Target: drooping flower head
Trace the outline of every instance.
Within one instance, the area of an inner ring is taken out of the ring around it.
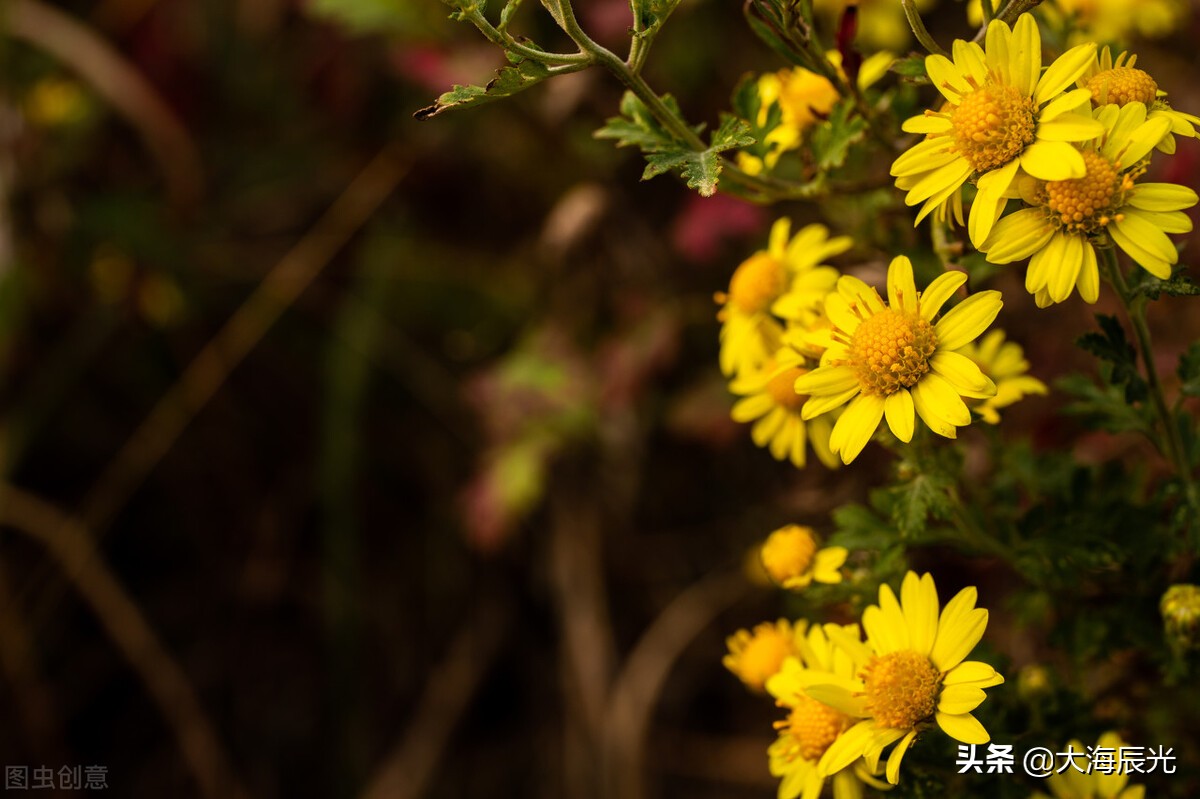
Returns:
[[[906,204],[923,206],[917,220],[950,202],[968,180],[975,177],[978,191],[967,222],[971,241],[977,245],[985,239],[1004,208],[1005,197],[1020,170],[1048,181],[1083,176],[1085,168],[1081,155],[1068,142],[1089,140],[1100,133],[1098,125],[1089,117],[1074,112],[1087,91],[1058,96],[1079,77],[1095,57],[1095,44],[1080,45],[1066,52],[1042,72],[1040,33],[1031,15],[1021,15],[1012,29],[998,19],[988,25],[984,49],[972,42],[954,41],[953,60],[934,53],[925,59],[928,75],[945,100],[943,107],[906,120],[903,127],[908,132],[927,134],[927,138],[897,158],[891,170],[899,188],[907,190]]]
[[[762,622],[752,630],[740,629],[726,639],[728,653],[723,659],[722,664],[736,676],[752,691],[763,692],[768,678],[777,673],[786,659],[798,654],[798,641],[802,639],[807,629],[807,622],[800,620],[795,625],[783,618],[773,622]]]
[[[1166,99],[1167,93],[1160,89],[1155,79],[1146,71],[1135,66],[1137,56],[1123,52],[1114,59],[1109,48],[1105,47],[1097,53],[1097,57],[1079,79],[1079,87],[1090,89],[1092,106],[1099,107],[1110,104],[1122,107],[1129,103],[1138,102],[1146,106],[1148,119],[1165,118],[1170,121],[1170,129],[1155,146],[1165,154],[1173,154],[1176,148],[1174,136],[1179,135],[1190,138],[1200,136],[1196,126],[1200,124],[1200,117],[1174,110]]]
[[[728,377],[746,369],[758,370],[777,352],[783,324],[772,316],[773,307],[792,287],[794,282],[812,280],[815,272],[817,283],[836,278],[836,270],[819,266],[823,260],[846,251],[853,245],[853,240],[846,236],[830,237],[828,229],[821,225],[808,225],[790,237],[791,221],[784,217],[773,224],[767,249],[754,253],[735,270],[727,293],[718,293],[715,300],[722,305],[717,317],[721,322],[720,368]]]
[[[788,713],[786,718],[774,724],[779,736],[768,749],[770,773],[781,779],[778,794],[779,799],[792,799],[797,796],[807,799],[817,799],[828,776],[833,779],[835,796],[844,799],[860,799],[864,783],[880,789],[891,787],[876,778],[878,774],[867,767],[862,758],[831,774],[823,773],[817,765],[825,753],[855,722],[854,718],[809,696],[807,690],[810,685],[853,679],[854,664],[846,654],[832,644],[824,628],[835,628],[851,640],[859,640],[858,626],[813,625],[798,643],[800,651],[796,657],[788,658],[777,674],[767,680],[767,690]]]
[[[1028,395],[1044,395],[1048,393],[1046,385],[1028,374],[1030,363],[1025,359],[1022,347],[1014,341],[1006,341],[1004,331],[997,329],[988,332],[979,342],[971,342],[957,352],[973,360],[996,385],[996,394],[992,397],[967,403],[972,410],[979,414],[987,424],[998,424],[1000,420],[999,410],[1008,407]]]
[[[775,460],[788,460],[799,469],[805,467],[809,445],[826,466],[833,468],[840,464],[828,446],[833,424],[830,419],[804,420],[801,410],[807,397],[794,391],[795,380],[810,371],[808,363],[800,353],[782,345],[758,372],[747,370],[730,382],[730,390],[742,398],[732,407],[731,416],[736,422],[753,423],[750,436],[757,446],[767,448]]]
[[[1004,683],[1004,678],[986,663],[964,660],[983,636],[988,620],[988,611],[975,607],[977,592],[972,586],[962,590],[942,608],[932,576],[908,572],[903,580],[899,601],[889,585],[880,587],[879,604],[866,608],[861,621],[867,636],[865,644],[837,629],[826,630],[835,643],[855,664],[854,680],[831,680],[828,684],[806,686],[808,696],[861,720],[844,732],[827,750],[817,766],[824,774],[833,773],[864,757],[869,768],[875,768],[884,749],[896,743],[887,760],[886,773],[889,783],[896,784],[904,754],[920,732],[935,724],[954,739],[970,744],[985,744],[991,737],[971,712],[986,698],[984,689]]]
[[[892,433],[903,442],[911,441],[917,414],[936,434],[956,438],[956,428],[970,423],[970,413],[962,397],[982,399],[995,395],[995,384],[970,360],[956,351],[980,335],[995,318],[1003,304],[998,291],[985,291],[972,295],[938,319],[938,314],[948,299],[968,279],[963,272],[947,272],[935,279],[922,294],[916,290],[911,261],[900,255],[891,262],[888,272],[888,302],[884,302],[876,290],[857,278],[844,275],[826,302],[826,313],[834,325],[833,344],[824,354],[821,366],[796,380],[795,391],[810,397],[801,410],[804,419],[812,419],[843,405],[848,405],[832,429],[830,448],[849,464],[862,450],[885,416]]]
[[[794,590],[802,590],[814,582],[833,584],[841,582],[842,578],[840,570],[849,553],[843,546],[820,548],[820,539],[810,527],[792,524],[774,531],[763,544],[760,551],[763,567],[774,582],[784,588]]]
[[[1086,302],[1095,303],[1099,294],[1099,272],[1095,247],[1117,245],[1146,270],[1162,279],[1168,279],[1179,254],[1167,234],[1189,232],[1193,225],[1183,210],[1197,204],[1197,193],[1186,187],[1164,183],[1138,183],[1151,151],[1169,131],[1171,122],[1164,116],[1148,119],[1146,107],[1139,101],[1119,106],[1112,104],[1099,107],[1094,112],[1104,131],[1100,137],[1084,144],[1081,154],[1087,167],[1084,175],[1068,180],[1035,182],[1023,193],[1030,206],[1001,219],[981,248],[990,262],[1003,264],[1030,257],[1025,284],[1041,307],[1066,300],[1075,288]]]

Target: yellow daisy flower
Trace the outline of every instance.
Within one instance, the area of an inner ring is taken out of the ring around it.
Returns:
[[[752,630],[740,629],[726,639],[728,653],[722,660],[723,665],[753,691],[763,693],[767,679],[777,673],[787,658],[795,656],[799,651],[798,640],[803,639],[808,623],[802,620],[794,624],[782,618],[774,622],[762,622]]]
[[[810,697],[805,690],[808,685],[825,683],[832,679],[852,679],[854,666],[848,657],[832,644],[821,626],[815,624],[799,642],[800,656],[787,658],[779,672],[767,680],[767,689],[776,699],[777,705],[788,710],[787,718],[774,724],[779,736],[768,749],[770,774],[781,779],[777,794],[780,799],[817,799],[828,776],[833,778],[835,796],[841,799],[861,799],[863,783],[882,790],[892,787],[877,779],[877,773],[869,770],[862,758],[831,775],[821,773],[817,766],[820,759],[841,734],[854,724],[853,718]],[[840,629],[844,635],[858,641],[858,626],[853,625]]]
[[[1137,56],[1123,52],[1114,60],[1109,47],[1104,47],[1079,80],[1079,86],[1090,90],[1092,94],[1091,102],[1095,106],[1111,104],[1123,106],[1131,102],[1140,102],[1148,108],[1148,119],[1165,118],[1170,121],[1170,128],[1156,147],[1165,154],[1173,154],[1176,148],[1174,136],[1195,137],[1200,136],[1196,126],[1200,124],[1200,117],[1178,111],[1172,108],[1166,98],[1167,93],[1158,88],[1157,82],[1145,70],[1135,67]]]
[[[1004,683],[1004,678],[986,663],[964,660],[983,636],[988,620],[987,610],[975,608],[976,588],[966,587],[941,609],[932,575],[918,576],[910,570],[903,580],[899,602],[889,585],[880,586],[879,604],[866,608],[861,621],[868,639],[865,644],[835,628],[826,629],[835,644],[846,652],[855,665],[856,679],[806,686],[809,696],[861,721],[848,729],[828,748],[817,765],[823,774],[834,773],[864,756],[868,768],[876,768],[883,749],[895,743],[886,763],[887,781],[896,785],[904,754],[920,732],[936,723],[950,737],[968,744],[985,744],[991,737],[971,712],[987,697],[983,689]]]
[[[1000,420],[999,410],[1014,404],[1028,395],[1044,395],[1048,393],[1046,385],[1039,380],[1027,374],[1031,364],[1024,358],[1022,347],[1015,342],[1005,340],[1004,330],[995,329],[989,332],[977,343],[972,342],[957,351],[970,359],[996,384],[996,395],[984,400],[967,404],[989,424],[998,424]]]
[[[717,317],[721,323],[719,368],[728,377],[746,369],[759,370],[779,348],[784,325],[770,315],[775,305],[799,281],[803,282],[814,269],[827,280],[828,274],[819,270],[820,261],[851,249],[854,241],[848,236],[829,237],[828,228],[818,224],[808,225],[790,237],[791,221],[783,218],[776,221],[771,229],[767,250],[756,252],[736,269],[731,279],[728,293],[717,293],[714,298],[722,305]]]
[[[1083,773],[1074,767],[1049,775],[1046,781],[1054,799],[1145,799],[1145,786],[1128,786],[1129,773],[1119,773],[1124,770],[1120,750],[1127,745],[1116,732],[1110,732],[1102,734],[1090,758],[1092,765],[1096,763],[1096,749],[1107,749],[1112,755],[1106,762],[1112,766],[1111,771],[1106,764],[1104,769],[1107,773],[1093,769],[1088,773]],[[1079,740],[1071,740],[1068,745],[1068,750],[1083,753],[1087,751]],[[1053,799],[1048,795],[1039,791],[1033,793],[1029,799]]]
[[[809,420],[848,403],[845,411],[833,427],[829,447],[849,464],[863,449],[885,416],[895,437],[906,443],[911,440],[917,414],[936,434],[956,438],[956,428],[970,423],[970,414],[962,398],[984,399],[995,394],[995,385],[972,361],[956,351],[980,335],[996,317],[1002,305],[999,291],[978,292],[954,307],[939,320],[933,321],[947,300],[967,279],[965,273],[952,271],[937,277],[922,294],[916,290],[910,259],[900,255],[891,262],[888,272],[888,300],[885,304],[876,290],[853,276],[843,276],[826,302],[826,312],[835,327],[833,345],[825,353],[820,367],[796,379],[795,391],[811,396],[802,408],[802,418]]]
[[[763,544],[760,551],[762,564],[768,574],[775,583],[786,589],[799,590],[806,588],[813,582],[836,584],[842,581],[840,569],[847,559],[848,551],[843,547],[832,547],[820,548],[820,539],[810,527],[792,524],[772,532]]]
[[[781,348],[758,373],[745,372],[730,383],[730,391],[742,397],[734,406],[730,414],[734,421],[753,424],[750,435],[756,446],[766,447],[776,460],[788,460],[799,469],[806,465],[807,443],[811,445],[820,460],[830,469],[840,465],[828,446],[833,423],[829,420],[817,419],[806,421],[800,412],[808,397],[796,393],[794,386],[796,379],[810,370],[800,354],[788,348]]]
[[[1057,180],[1082,176],[1086,170],[1081,155],[1068,142],[1088,140],[1100,134],[1099,126],[1090,117],[1074,113],[1081,95],[1058,96],[1079,77],[1095,57],[1096,44],[1079,45],[1063,54],[1042,73],[1040,34],[1031,15],[1020,16],[1013,29],[998,19],[988,25],[984,49],[972,42],[954,41],[953,60],[934,53],[925,59],[927,73],[946,101],[942,111],[928,111],[903,123],[904,131],[927,134],[927,138],[899,156],[890,168],[898,187],[906,189],[907,205],[923,204],[917,221],[949,201],[973,175],[978,189],[968,217],[968,230],[972,243],[982,243],[1000,216],[1019,169],[1044,180]]]
[[[1170,122],[1163,117],[1148,119],[1145,105],[1137,101],[1121,106],[1109,104],[1094,111],[1104,133],[1081,150],[1087,172],[1079,178],[1035,184],[1026,197],[1031,206],[1001,219],[981,247],[990,262],[1003,264],[1030,257],[1025,284],[1040,308],[1066,300],[1077,286],[1083,301],[1095,303],[1099,293],[1099,273],[1095,245],[1106,246],[1113,241],[1141,266],[1159,278],[1168,279],[1179,254],[1167,234],[1189,232],[1193,224],[1182,210],[1198,203],[1195,191],[1175,184],[1135,182],[1145,172],[1145,159],[1169,128]]]

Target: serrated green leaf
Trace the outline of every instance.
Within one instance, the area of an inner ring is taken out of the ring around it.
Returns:
[[[500,22],[498,29],[502,31],[506,29],[510,22],[513,16],[521,5],[522,0],[507,0],[501,11],[500,18]]]
[[[1163,280],[1154,276],[1140,269],[1131,279],[1130,286],[1132,293],[1136,296],[1144,296],[1152,300],[1158,300],[1163,293],[1169,296],[1193,296],[1200,295],[1200,287],[1185,273],[1187,268],[1178,264],[1169,279]]]
[[[746,147],[755,143],[756,139],[752,134],[750,125],[745,121],[727,113],[721,113],[721,123],[711,136],[710,143],[712,152],[722,152],[732,149]]]
[[[808,141],[817,169],[823,171],[840,168],[845,162],[851,146],[864,139],[867,128],[867,122],[853,113],[853,103],[846,98],[836,104],[832,110],[829,119],[815,126],[809,134]]]
[[[924,80],[928,80],[924,57],[912,56],[906,58],[898,59],[891,65],[891,70],[902,77],[911,79]]]
[[[1130,404],[1125,400],[1124,393],[1118,385],[1098,385],[1084,375],[1070,375],[1056,381],[1056,387],[1064,393],[1076,398],[1062,409],[1065,414],[1078,417],[1089,427],[1115,433],[1132,432],[1149,433],[1152,427],[1143,410]]]
[[[636,35],[653,35],[662,25],[679,4],[680,0],[630,0],[634,23],[633,28]]]
[[[777,100],[773,100],[766,109],[765,116],[762,112],[762,103],[757,76],[747,75],[736,87],[731,99],[734,112],[748,124],[748,134],[754,138],[754,143],[743,146],[749,154],[763,160],[775,149],[775,145],[769,142],[768,138],[781,124],[783,115],[782,107]]]
[[[893,522],[901,535],[908,538],[916,537],[925,531],[930,518],[945,519],[951,510],[951,503],[947,492],[951,484],[944,474],[919,474],[909,481],[890,490],[892,497],[891,513]]]
[[[537,84],[549,77],[550,73],[546,65],[530,60],[521,60],[514,65],[501,68],[494,79],[485,86],[457,85],[437,99],[434,104],[415,112],[414,117],[420,121],[424,121],[447,111],[477,105],[516,94]]]
[[[1116,318],[1108,315],[1098,314],[1096,318],[1101,328],[1100,332],[1087,333],[1077,339],[1078,346],[1110,364],[1111,368],[1107,378],[1114,386],[1125,386],[1125,401],[1129,403],[1143,401],[1148,397],[1148,388],[1145,381],[1138,372],[1136,362],[1137,358],[1135,349],[1127,340],[1124,330]]]

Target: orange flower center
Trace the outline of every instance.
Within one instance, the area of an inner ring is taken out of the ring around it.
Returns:
[[[738,673],[747,685],[761,690],[767,679],[779,671],[784,661],[792,652],[790,644],[772,624],[759,627],[738,658]]]
[[[817,548],[817,542],[811,528],[795,525],[790,525],[772,533],[761,548],[761,557],[764,568],[775,582],[781,584],[788,579],[802,575],[810,568]]]
[[[1007,164],[1035,139],[1035,104],[1015,87],[1002,84],[990,84],[975,89],[967,93],[951,115],[955,148],[977,172],[986,172]]]
[[[792,367],[783,370],[767,383],[766,390],[777,406],[791,411],[798,411],[808,399],[807,395],[797,393],[794,388],[795,380],[810,370],[798,367]]]
[[[933,715],[941,689],[942,676],[928,657],[911,650],[903,650],[871,658],[861,674],[865,687],[867,710],[883,728],[909,729]]]
[[[1133,176],[1121,176],[1116,165],[1094,151],[1083,151],[1086,173],[1083,177],[1058,181],[1050,181],[1045,184],[1045,204],[1051,213],[1051,220],[1070,233],[1086,234],[1095,233],[1117,217],[1115,207],[1124,203],[1124,191],[1132,187]]]
[[[802,695],[798,699],[786,720],[776,722],[774,726],[791,737],[795,743],[788,753],[789,760],[798,755],[809,761],[819,760],[842,732],[851,725],[852,719],[838,711],[813,699]]]
[[[1088,80],[1087,88],[1091,90],[1093,105],[1115,104],[1121,107],[1131,102],[1140,102],[1148,106],[1154,103],[1157,97],[1157,83],[1146,71],[1132,67],[1115,67],[1098,73]]]
[[[766,252],[759,252],[744,261],[735,271],[730,281],[729,300],[737,309],[749,314],[765,311],[783,290],[786,276],[783,267],[776,259]]]
[[[930,323],[916,314],[908,315],[886,308],[863,320],[853,334],[848,345],[848,363],[855,371],[863,394],[887,397],[903,388],[911,388],[930,370],[929,359],[936,350],[938,342],[937,335]]]

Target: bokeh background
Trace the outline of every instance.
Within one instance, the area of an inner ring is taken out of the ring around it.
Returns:
[[[784,600],[746,576],[746,552],[771,529],[793,521],[828,530],[831,509],[863,496],[890,468],[881,450],[838,472],[776,463],[728,418],[732,400],[718,371],[714,294],[778,216],[829,223],[861,242],[838,266],[869,276],[922,239],[893,191],[861,201],[759,208],[725,197],[701,199],[667,176],[642,184],[640,156],[590,136],[618,105],[620,85],[598,69],[564,77],[512,100],[419,123],[411,116],[454,83],[485,82],[502,55],[435,0],[87,0],[9,0],[0,6],[0,523],[0,766],[104,765],[111,796],[398,797],[773,797],[765,756],[777,710],[750,698],[720,664],[728,633],[786,612]],[[746,29],[738,2],[685,1],[655,46],[646,75],[656,89],[673,92],[692,120],[715,120],[743,75],[783,67]],[[1045,382],[1086,361],[1070,344],[1094,311],[1074,301],[1042,313],[1003,269],[994,279],[1010,299],[1002,317]],[[1178,109],[1200,110],[1200,13],[1136,43]],[[1002,435],[1052,449],[1078,437],[1053,394],[1011,409]],[[1009,576],[992,565],[930,550],[944,597],[968,582],[1001,608]],[[1165,373],[1198,330],[1186,297],[1155,308]],[[582,23],[601,42],[623,50],[630,13],[622,0],[580,1]],[[1156,470],[1158,457],[1133,438],[1092,434],[1076,444],[1083,460],[1139,458]],[[1039,646],[995,609],[989,640],[1016,668],[1039,659]],[[927,19],[942,41],[968,32],[962,5],[946,0]],[[1196,187],[1200,142],[1183,141],[1164,178]],[[546,47],[562,42],[533,3],[518,19]],[[1095,701],[1120,717],[1123,686],[1099,686]],[[904,52],[903,27],[878,24],[887,45]]]

